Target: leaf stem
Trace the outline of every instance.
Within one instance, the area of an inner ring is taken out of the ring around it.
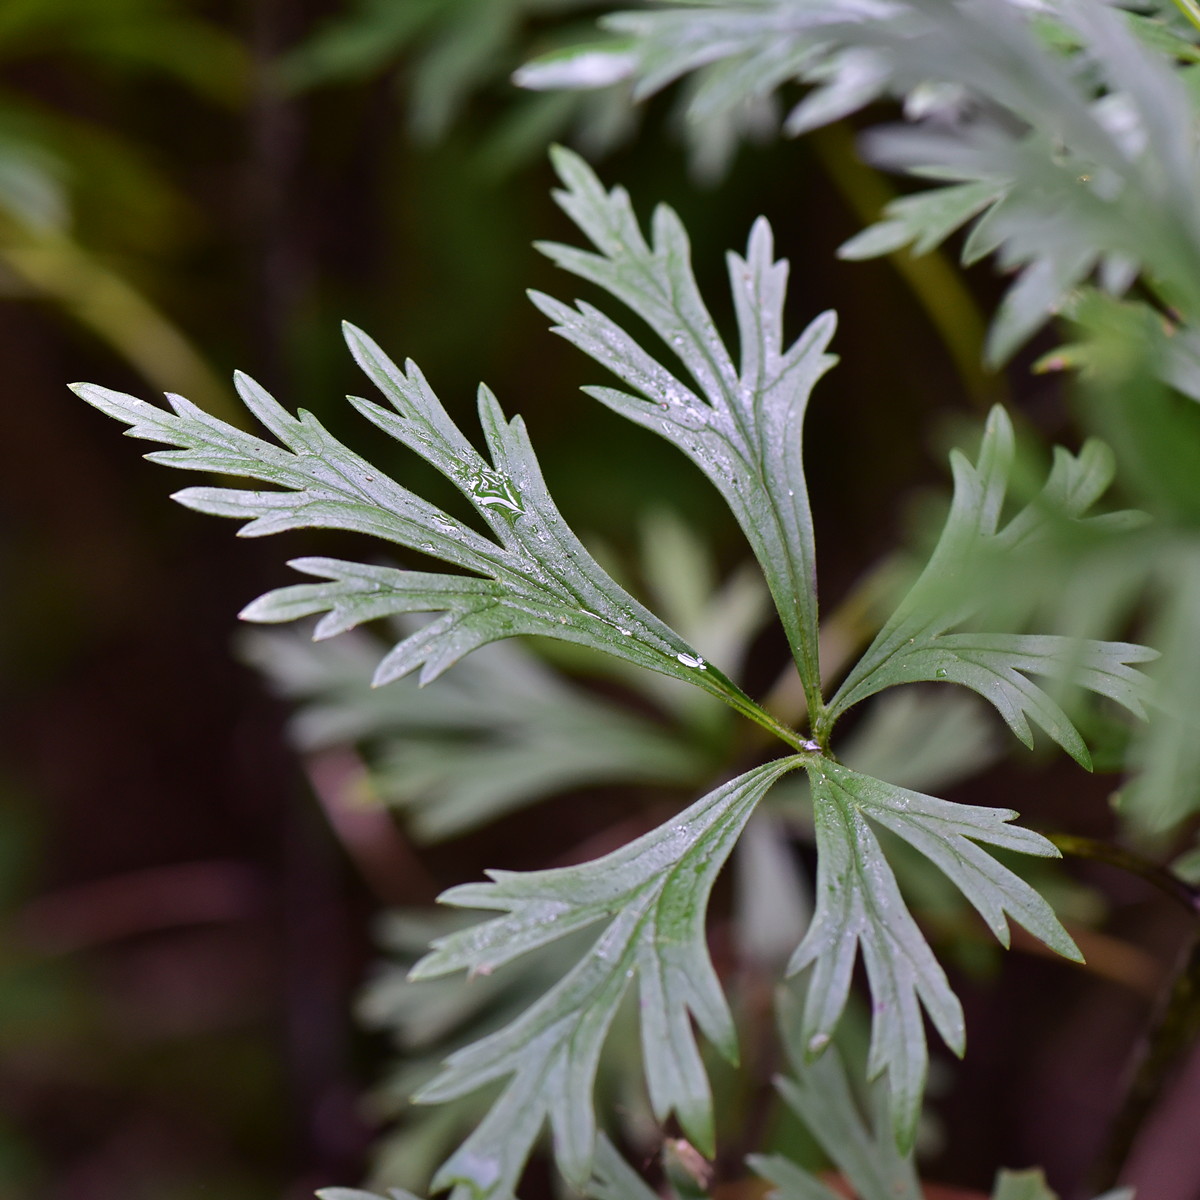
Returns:
[[[1200,918],[1200,891],[1167,869],[1127,849],[1094,839],[1072,835],[1051,833],[1045,836],[1064,854],[1105,863],[1122,869],[1143,879],[1184,907],[1191,916]]]
[[[1174,0],[1176,6],[1185,17],[1196,29],[1200,30],[1200,5],[1194,0]]]
[[[820,747],[764,710],[718,669],[708,663],[706,672],[711,691],[736,711],[777,737],[801,754],[820,753]]]
[[[1181,1061],[1200,1036],[1200,923],[1192,929],[1164,1005],[1147,1038],[1145,1052],[1121,1108],[1114,1121],[1105,1147],[1093,1173],[1097,1190],[1106,1191],[1115,1183],[1141,1130],[1155,1109],[1167,1084],[1174,1076]]]
[[[982,368],[985,322],[973,297],[944,255],[936,249],[917,257],[906,250],[891,253],[886,257],[906,283],[939,336],[971,401],[983,410],[1002,397],[1004,389],[1003,379]],[[881,174],[863,163],[856,152],[852,134],[844,124],[834,124],[809,133],[808,140],[834,186],[858,219],[872,224],[896,195]],[[1195,0],[1175,0],[1182,5]]]

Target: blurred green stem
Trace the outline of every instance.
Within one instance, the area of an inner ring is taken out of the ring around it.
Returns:
[[[889,260],[906,283],[938,333],[972,401],[983,409],[1000,400],[1003,387],[1000,377],[986,371],[982,365],[985,323],[977,305],[958,273],[937,249],[916,258],[905,250],[888,255]],[[807,137],[827,174],[855,215],[865,224],[873,223],[896,194],[878,173],[859,159],[851,131],[843,124],[835,124],[813,132]]]
[[[89,254],[83,247],[58,231],[41,231],[7,222],[0,230],[0,261],[25,284],[52,301],[103,340],[159,390],[180,392],[203,408],[230,423],[244,427],[244,418],[204,359],[178,329],[136,289]]]
[[[1092,1179],[1096,1191],[1103,1192],[1113,1187],[1142,1128],[1154,1113],[1170,1080],[1200,1035],[1200,891],[1161,866],[1130,851],[1089,838],[1051,834],[1048,838],[1065,854],[1107,863],[1139,876],[1183,906],[1194,920],[1163,1006],[1148,1035],[1145,1052],[1113,1125]]]
[[[1200,917],[1200,891],[1165,868],[1127,849],[1094,839],[1064,834],[1047,834],[1048,838],[1063,854],[1105,863],[1120,868],[1145,880],[1181,905],[1194,917]]]
[[[1145,1053],[1112,1127],[1102,1155],[1095,1169],[1094,1181],[1097,1191],[1106,1191],[1115,1184],[1140,1132],[1154,1113],[1167,1086],[1200,1037],[1200,926],[1199,922],[1192,930],[1162,1010],[1148,1036]]]
[[[1200,31],[1200,4],[1197,4],[1196,0],[1175,0],[1176,6],[1180,11],[1190,22],[1195,27]]]

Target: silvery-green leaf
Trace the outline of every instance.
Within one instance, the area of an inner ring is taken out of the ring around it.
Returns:
[[[1037,1168],[1023,1170],[1002,1170],[998,1172],[990,1200],[1059,1200],[1058,1194],[1049,1187],[1041,1170]],[[1107,1191],[1095,1200],[1134,1200],[1134,1189],[1123,1187]]]
[[[1020,1171],[1002,1171],[998,1173],[992,1193],[991,1200],[1058,1200],[1057,1194],[1050,1189],[1041,1170],[1034,1168]]]
[[[928,1066],[922,1008],[950,1049],[962,1054],[965,1038],[961,1008],[924,937],[908,911],[872,826],[885,827],[919,851],[960,889],[1003,944],[1008,945],[1010,917],[1059,953],[1077,959],[1080,953],[1045,901],[1027,884],[980,847],[979,843],[1043,857],[1058,857],[1058,851],[1042,836],[1010,824],[1016,812],[956,804],[884,783],[824,759],[806,763],[813,799],[818,855],[815,911],[811,927],[789,965],[791,973],[813,966],[802,1025],[809,1054],[816,1055],[828,1044],[847,1000],[855,963],[861,952],[874,1002],[869,1070],[872,1076],[886,1072],[898,1142],[911,1146]]]
[[[832,1047],[815,1062],[795,1061],[792,1073],[775,1081],[784,1102],[797,1114],[861,1200],[921,1200],[923,1193],[911,1153],[898,1151],[887,1118],[885,1097],[879,1097],[880,1114],[874,1128],[865,1118],[852,1091],[837,1047]],[[836,1195],[809,1172],[781,1156],[751,1156],[749,1162],[755,1171],[776,1185],[778,1200],[827,1200]]]
[[[844,1200],[843,1193],[835,1191],[807,1170],[782,1155],[752,1154],[746,1157],[748,1165],[760,1176],[774,1186],[772,1190],[767,1193],[769,1200]]]
[[[1195,107],[1178,66],[1196,62],[1197,44],[1158,19],[1102,4],[1052,0],[1033,6],[1018,0],[948,4],[941,0],[747,0],[613,14],[603,24],[622,39],[623,70],[631,61],[637,99],[686,76],[697,82],[685,104],[697,138],[719,134],[728,114],[747,104],[762,104],[784,84],[798,82],[812,87],[783,124],[794,135],[855,112],[884,94],[902,100],[912,128],[870,136],[868,154],[886,166],[948,181],[950,186],[895,202],[881,223],[847,244],[853,258],[893,250],[915,239],[924,250],[982,211],[963,257],[996,252],[1002,269],[1017,274],[988,341],[990,360],[1004,360],[1093,275],[1117,295],[1140,273],[1167,303],[1193,314],[1200,304],[1200,225],[1193,200],[1200,184],[1200,155],[1179,130],[1191,127]]]
[[[590,89],[607,87],[628,77],[637,66],[637,58],[620,41],[612,40],[593,44],[577,45],[539,56],[520,67],[512,76],[513,84],[532,91]]]
[[[520,417],[506,422],[492,393],[481,386],[478,407],[489,456],[479,453],[456,427],[414,363],[401,370],[363,333],[347,325],[347,342],[362,367],[390,401],[391,409],[360,398],[352,401],[365,416],[445,474],[468,499],[492,535],[488,538],[401,486],[339,442],[308,412],[293,416],[245,374],[235,377],[241,399],[282,446],[236,429],[173,395],[171,413],[133,397],[84,383],[75,388],[82,398],[130,426],[128,434],[178,447],[146,456],[166,465],[250,478],[274,485],[272,490],[202,487],[177,492],[175,499],[199,511],[250,519],[240,534],[251,536],[321,526],[366,533],[444,560],[474,575],[447,575],[324,559],[297,559],[296,568],[323,581],[274,590],[245,608],[246,620],[279,622],[324,612],[316,636],[327,637],[381,617],[420,611],[443,614],[400,642],[380,663],[375,682],[386,683],[419,668],[421,681],[429,682],[469,652],[498,639],[534,633],[588,645],[699,686],[749,714],[758,711],[718,670],[609,578],[566,525],[549,495]]]
[[[655,1113],[662,1120],[673,1111],[688,1137],[704,1151],[713,1146],[711,1099],[691,1024],[692,1019],[725,1056],[737,1056],[733,1025],[705,943],[705,915],[710,889],[752,810],[772,783],[802,760],[789,757],[752,770],[706,796],[670,822],[601,859],[580,866],[527,873],[491,872],[492,882],[454,887],[441,898],[456,906],[497,910],[503,915],[435,942],[434,950],[414,968],[413,978],[433,978],[461,969],[490,973],[524,952],[602,922],[604,927],[593,947],[559,983],[513,1023],[448,1058],[442,1072],[417,1098],[432,1103],[470,1093],[491,1081],[509,1080],[485,1119],[438,1173],[434,1186],[455,1188],[454,1198],[509,1196],[528,1151],[545,1120],[552,1126],[557,1161],[568,1179],[583,1187],[591,1172],[596,1136],[591,1094],[598,1058],[621,998],[637,978],[646,1080]]]
[[[876,1085],[871,1096],[870,1114],[864,1112],[854,1092],[837,1046],[811,1062],[798,1035],[800,1024],[792,995],[781,989],[779,1002],[780,1022],[792,1070],[775,1081],[782,1097],[802,1122],[860,1200],[920,1200],[924,1193],[911,1150],[899,1151],[891,1134],[890,1102],[885,1089]],[[767,1200],[834,1200],[843,1194],[830,1189],[809,1170],[780,1155],[751,1155],[748,1160],[752,1168],[776,1187]],[[991,1200],[1058,1200],[1039,1169],[999,1171]],[[1131,1188],[1108,1192],[1096,1200],[1134,1200]]]
[[[1042,493],[1004,523],[1001,519],[1014,453],[1012,425],[999,407],[989,416],[976,464],[957,451],[950,457],[955,480],[954,499],[941,536],[923,572],[830,701],[829,710],[834,717],[883,688],[916,681],[942,681],[963,684],[992,703],[1022,742],[1032,745],[1031,720],[1085,766],[1091,765],[1086,745],[1061,706],[1030,675],[1091,690],[1144,717],[1145,677],[1131,665],[1156,659],[1155,651],[1134,644],[1046,635],[953,631],[986,610],[988,583],[998,588],[1021,567],[1020,552],[1034,546],[1056,522],[1112,521],[1108,518],[1085,518],[1086,512],[1107,487],[1113,472],[1112,456],[1101,444],[1090,441],[1076,457],[1059,448]]]
[[[692,275],[688,238],[676,214],[664,206],[653,215],[651,242],[645,240],[623,189],[607,192],[581,158],[559,149],[554,161],[566,188],[556,198],[597,249],[595,253],[555,244],[541,247],[560,266],[604,289],[649,324],[679,361],[682,374],[664,367],[616,323],[585,301],[573,308],[538,293],[533,301],[556,322],[554,329],[616,374],[635,394],[605,387],[587,389],[610,408],[675,443],[708,476],[731,507],[758,558],[790,642],[814,719],[820,708],[814,544],[801,449],[802,422],[811,387],[835,360],[825,352],[835,324],[831,313],[818,317],[792,345],[785,344],[782,323],[788,264],[775,260],[771,230],[764,220],[756,221],[745,257],[729,254],[728,263],[740,338],[740,363],[736,363],[720,338]]]
[[[838,250],[839,257],[854,260],[870,258],[911,245],[913,254],[921,255],[938,246],[955,231],[998,200],[1008,188],[1005,183],[982,181],[954,184],[904,197],[891,202],[884,211],[884,219],[844,243]]]

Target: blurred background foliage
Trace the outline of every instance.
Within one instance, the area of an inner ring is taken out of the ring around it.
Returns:
[[[301,711],[295,719],[233,655],[233,613],[280,578],[288,556],[343,552],[344,537],[299,533],[248,546],[219,524],[163,503],[166,479],[64,390],[77,377],[140,393],[175,390],[234,420],[225,379],[239,365],[385,466],[401,455],[340,400],[360,385],[336,332],[343,317],[420,364],[452,411],[466,411],[479,378],[528,419],[553,491],[569,519],[694,643],[786,710],[785,657],[730,517],[687,463],[577,393],[595,374],[546,328],[522,292],[557,282],[530,242],[565,235],[542,150],[554,138],[580,145],[642,205],[668,200],[691,230],[702,288],[719,306],[721,257],[765,211],[793,268],[793,330],[826,306],[840,310],[839,367],[819,388],[806,443],[832,663],[847,658],[904,562],[884,554],[921,538],[945,493],[944,450],[978,428],[983,403],[1008,398],[1032,469],[1048,443],[1099,433],[1118,447],[1118,502],[1165,514],[1166,534],[1136,553],[1178,567],[1200,519],[1194,472],[1164,448],[1195,441],[1196,408],[1154,384],[1141,412],[1027,368],[1061,339],[1043,333],[1003,376],[979,367],[983,320],[1003,288],[986,266],[958,276],[940,256],[840,263],[835,249],[881,211],[896,185],[858,162],[851,127],[839,124],[801,142],[778,141],[769,103],[687,134],[671,95],[631,110],[624,92],[517,94],[507,78],[525,59],[575,39],[604,4],[576,0],[9,0],[0,9],[0,354],[8,452],[0,481],[5,755],[0,786],[0,1193],[15,1200],[168,1200],[296,1197],[368,1176],[417,1188],[465,1116],[435,1109],[400,1127],[367,1164],[378,1121],[408,1115],[398,1099],[444,1049],[538,985],[545,963],[488,991],[448,983],[420,996],[387,967],[360,1002],[364,1021],[401,1047],[354,1030],[350,1008],[373,955],[368,918],[388,906],[381,940],[400,963],[444,916],[426,908],[440,889],[495,865],[522,869],[597,855],[680,805],[756,746],[709,702],[560,651],[507,645],[478,655],[416,702],[408,685],[367,693],[364,646],[259,635],[240,648]],[[1183,917],[1143,881],[1094,865],[1058,875],[1063,911],[1092,962],[1087,975],[1020,948],[1002,967],[963,915],[917,875],[907,885],[963,982],[972,1052],[942,1083],[950,1102],[926,1133],[933,1173],[985,1187],[996,1164],[1038,1161],[1066,1188],[1095,1154],[1129,1050],[1180,938]],[[1111,839],[1122,732],[1092,718],[1100,769],[1091,777],[1050,756],[1005,755],[975,707],[918,694],[864,719],[845,753],[902,784],[1020,810],[1035,827]],[[770,1079],[767,986],[805,919],[804,797],[783,792],[750,830],[715,937],[748,1033],[754,1080]],[[610,1087],[630,1143],[651,1135],[618,1061]],[[764,1122],[756,1098],[727,1087],[729,1128]],[[572,745],[556,756],[544,741],[547,696]],[[443,483],[406,458],[403,478],[437,501]],[[617,738],[626,757],[615,771],[600,736]],[[774,1143],[795,1145],[798,1130],[781,1117]],[[772,904],[738,879],[771,879]],[[547,684],[547,657],[574,680]],[[533,830],[519,805],[541,801]]]

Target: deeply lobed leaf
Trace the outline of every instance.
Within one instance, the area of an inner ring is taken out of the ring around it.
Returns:
[[[676,445],[709,477],[734,512],[761,565],[793,651],[814,721],[821,710],[817,633],[815,547],[802,459],[802,424],[811,388],[835,360],[825,352],[834,330],[834,314],[822,314],[788,347],[782,329],[788,265],[774,258],[772,233],[765,219],[755,223],[744,258],[730,253],[728,265],[739,330],[740,362],[736,364],[718,334],[692,275],[688,237],[675,213],[663,205],[654,213],[651,242],[644,239],[623,188],[606,192],[581,158],[559,149],[554,162],[567,189],[556,195],[561,206],[595,245],[598,254],[556,244],[540,247],[560,266],[608,291],[659,335],[687,373],[683,377],[663,366],[613,321],[585,301],[572,308],[537,292],[533,301],[556,322],[554,330],[616,374],[635,394],[610,388],[586,389],[604,404]]]
[[[510,1079],[485,1119],[437,1174],[435,1187],[454,1187],[454,1199],[509,1196],[534,1139],[546,1119],[554,1132],[556,1158],[567,1179],[583,1187],[591,1171],[597,1132],[591,1096],[597,1061],[610,1024],[632,979],[638,980],[645,1077],[655,1114],[664,1121],[674,1111],[687,1136],[703,1151],[713,1151],[710,1092],[691,1026],[691,1017],[726,1057],[736,1058],[736,1042],[728,1008],[708,954],[705,935],[706,905],[714,880],[756,804],[775,780],[801,763],[801,758],[786,758],[752,770],[708,794],[674,820],[601,859],[580,866],[527,873],[490,872],[492,882],[454,887],[441,900],[462,907],[499,910],[503,915],[436,942],[434,950],[414,968],[413,978],[430,978],[463,969],[487,973],[531,949],[604,921],[604,929],[590,951],[559,983],[512,1024],[450,1057],[439,1077],[417,1097],[432,1103],[469,1093],[492,1081]]]
[[[1200,185],[1200,154],[1181,132],[1194,122],[1195,102],[1175,63],[1191,67],[1197,59],[1196,33],[1180,22],[1173,30],[1156,14],[1124,13],[1119,6],[1058,0],[1032,5],[1012,0],[749,0],[614,14],[603,23],[619,37],[608,56],[609,78],[628,77],[640,99],[685,76],[692,76],[688,115],[703,132],[742,106],[766,102],[786,82],[806,83],[811,89],[784,120],[784,131],[796,135],[844,117],[889,94],[902,102],[915,129],[885,131],[868,139],[872,158],[895,169],[949,181],[949,186],[894,202],[881,222],[844,246],[847,257],[865,257],[913,244],[920,254],[966,223],[978,219],[963,251],[966,262],[996,252],[1001,268],[1018,273],[992,327],[987,354],[995,364],[1008,357],[1094,275],[1114,295],[1126,291],[1140,272],[1163,301],[1195,317],[1200,308],[1200,225],[1193,199]],[[555,72],[560,86],[587,87],[587,48],[581,47],[575,77],[561,54]]]
[[[1003,524],[1001,520],[1014,454],[1012,423],[998,407],[990,414],[975,465],[957,451],[951,457],[956,489],[944,530],[923,572],[829,702],[831,718],[885,687],[918,681],[953,682],[972,688],[995,706],[1017,737],[1032,746],[1032,720],[1083,765],[1091,765],[1086,744],[1060,705],[1029,674],[1081,687],[1106,696],[1141,718],[1148,680],[1130,664],[1151,661],[1157,653],[1139,645],[1062,636],[952,632],[986,610],[989,590],[1020,571],[1020,551],[1034,547],[1056,522],[1112,524],[1117,515],[1087,518],[1085,514],[1110,483],[1113,469],[1111,455],[1101,444],[1090,441],[1076,457],[1058,448],[1050,475],[1039,496]]]
[[[812,1063],[795,1035],[799,1026],[792,995],[781,988],[778,1007],[782,1035],[789,1054],[791,1073],[776,1079],[776,1086],[785,1102],[801,1120],[859,1200],[920,1200],[924,1194],[912,1150],[899,1152],[888,1130],[891,1124],[890,1101],[885,1091],[876,1086],[865,1113],[852,1088],[849,1073],[836,1046]],[[748,1161],[753,1169],[776,1187],[767,1200],[834,1200],[844,1192],[834,1191],[805,1168],[781,1155],[751,1155]],[[1058,1200],[1039,1169],[998,1172],[991,1200]],[[1133,1200],[1133,1189],[1122,1188],[1107,1193],[1096,1200]]]
[[[815,917],[788,970],[794,973],[812,965],[802,1035],[810,1057],[819,1054],[829,1042],[846,1003],[856,960],[862,954],[874,1002],[869,1070],[872,1076],[886,1072],[897,1138],[902,1146],[912,1146],[927,1069],[927,1051],[921,1012],[923,1008],[947,1045],[961,1055],[966,1041],[961,1008],[929,946],[908,910],[872,826],[883,826],[918,850],[960,889],[1004,945],[1008,945],[1010,917],[1060,954],[1079,960],[1079,951],[1048,905],[1031,887],[979,847],[979,843],[1043,857],[1058,857],[1058,850],[1038,834],[1009,824],[1016,812],[956,804],[875,780],[827,759],[806,762],[814,806],[818,859]]]
[[[729,680],[610,578],[567,527],[548,493],[520,417],[506,421],[493,394],[481,386],[478,407],[489,456],[481,455],[456,427],[414,363],[401,372],[365,334],[347,325],[347,341],[357,360],[394,408],[352,398],[360,412],[444,473],[470,502],[493,536],[487,537],[414,494],[345,447],[305,411],[294,417],[249,377],[238,373],[236,387],[245,404],[281,445],[242,432],[173,395],[170,413],[134,397],[84,383],[74,388],[83,399],[130,426],[129,434],[179,447],[147,455],[153,461],[187,469],[242,476],[274,485],[274,490],[203,487],[185,489],[174,498],[191,508],[217,515],[250,518],[241,535],[256,536],[297,528],[324,527],[364,532],[443,560],[475,575],[436,574],[327,559],[297,559],[293,566],[324,581],[279,589],[260,598],[242,612],[246,620],[278,622],[324,612],[317,636],[329,637],[368,620],[404,613],[433,612],[442,615],[398,643],[379,665],[374,682],[382,684],[418,669],[425,683],[480,646],[519,634],[536,634],[581,643],[694,684],[745,711],[758,711]]]

